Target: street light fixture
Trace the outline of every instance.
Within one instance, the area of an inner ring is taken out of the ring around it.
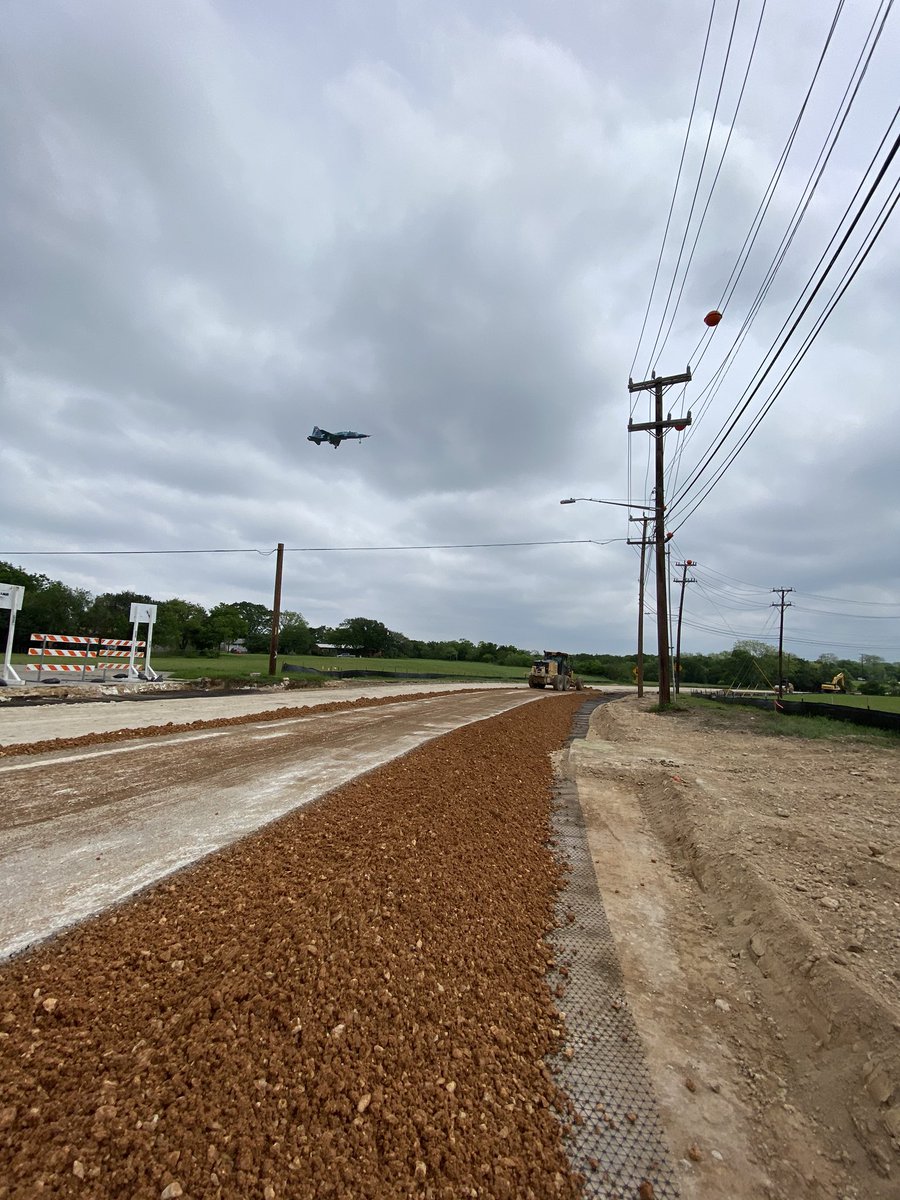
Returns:
[[[643,531],[640,543],[641,547],[641,559],[639,583],[638,618],[637,675],[637,697],[643,697],[643,655],[644,570],[647,539],[646,531],[650,518],[646,516],[642,518],[629,518],[634,521],[641,520],[643,524]],[[573,504],[579,501],[586,501],[654,512],[660,520],[664,510],[662,506],[635,504],[629,502],[586,497],[572,497],[560,500],[560,504]]]
[[[573,504],[580,501],[584,501],[624,507],[632,509],[638,509],[656,512],[656,506],[639,504],[624,501],[600,499],[589,497],[571,497],[558,501],[562,505]]]

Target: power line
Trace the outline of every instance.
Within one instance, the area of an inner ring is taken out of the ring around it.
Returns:
[[[690,136],[713,23],[717,0],[712,0],[710,15],[706,33],[686,131],[674,187],[647,305],[629,373],[633,375],[647,323],[666,245]],[[635,400],[630,415],[634,414]]]
[[[883,31],[894,0],[881,0],[880,8],[873,19],[818,156],[759,289],[725,357],[696,399],[694,428],[681,441],[670,468],[673,488],[685,448],[696,434],[696,427],[734,363],[734,357],[744,341],[801,225],[852,108]],[[716,308],[724,312],[741,277],[782,173],[835,29],[843,4],[842,0],[835,13],[830,30],[799,114],[749,230]],[[698,368],[711,344],[711,331],[706,330],[688,360]],[[888,129],[864,176],[868,173],[888,135]]]
[[[900,608],[896,602],[881,602],[856,600],[846,597],[833,597],[801,592],[799,595],[806,595],[810,598],[815,599],[843,603],[871,606]]]
[[[896,621],[900,620],[900,613],[894,615],[886,614],[849,613],[832,610],[824,610],[815,608],[811,608],[804,605],[794,604],[798,612],[805,612],[820,615],[840,617],[850,619],[892,621]]]
[[[739,631],[729,628],[724,629],[685,618],[684,624],[700,631],[712,633],[718,636],[732,636],[740,640],[775,641],[778,633],[770,633],[764,632],[748,631]],[[825,646],[836,648],[849,648],[866,653],[866,644],[858,641],[848,642],[837,641],[829,637],[795,636],[793,632],[790,639],[791,645],[820,647]],[[868,642],[868,645],[882,652],[893,652],[900,651],[900,645],[876,645]],[[770,616],[769,623],[774,621],[774,616]]]
[[[750,385],[744,390],[743,395],[733,407],[725,423],[720,429],[718,436],[718,443],[714,443],[706,452],[707,463],[705,462],[699,467],[695,468],[694,472],[687,481],[686,481],[673,504],[678,502],[678,500],[684,498],[685,494],[689,491],[691,487],[705,470],[714,456],[718,453],[728,436],[736,425],[738,420],[749,406],[750,402],[762,384],[763,380],[774,365],[776,360],[786,345],[800,321],[804,316],[816,294],[821,287],[823,283],[834,263],[836,258],[845,245],[853,230],[862,215],[866,205],[871,197],[872,192],[882,177],[884,167],[882,171],[870,189],[870,191],[852,224],[846,231],[844,239],[842,239],[838,248],[833,255],[826,269],[806,302],[787,334],[780,346],[770,360],[768,365],[763,371],[763,366],[757,367],[754,378],[759,377],[755,387],[750,390]],[[877,150],[875,156],[871,161],[866,169],[862,179],[852,197],[850,204],[856,199],[863,186],[865,179],[875,162],[875,158],[882,147],[887,141],[889,134],[900,114],[900,106],[895,111],[887,131],[882,138]],[[829,247],[832,246],[836,237],[850,210],[850,205],[847,205],[839,223],[828,243],[828,245],[822,254],[804,287],[803,291],[800,296],[804,294],[814,279],[815,273],[821,265]],[[790,320],[794,312],[797,312],[797,308],[800,303],[798,299],[787,318],[779,331],[779,336],[787,328],[787,324]],[[888,163],[893,156],[896,149],[896,141],[894,147],[888,156]],[[722,381],[720,377],[718,385],[716,385],[716,392],[720,388]],[[767,355],[771,353],[775,343],[773,342],[768,351]],[[704,406],[701,406],[700,415],[702,415]],[[869,233],[865,236],[871,236],[871,227]],[[730,425],[727,424],[728,421],[732,421]],[[708,400],[712,400],[712,395]],[[739,400],[744,400],[743,404]],[[865,253],[868,254],[868,249]],[[858,249],[857,254],[860,252]]]
[[[710,493],[757,429],[790,379],[859,270],[900,199],[900,182],[895,187],[889,208],[886,200],[882,213],[887,207],[887,212],[879,228],[862,254],[848,278],[846,272],[838,291],[832,294],[832,299],[826,311],[817,319],[817,323],[804,342],[763,407],[756,416],[753,424],[730,453],[728,458],[719,468],[717,473],[681,520],[682,525]]]
[[[367,546],[338,546],[286,547],[284,552],[310,553],[375,551],[404,551],[449,549],[538,547],[558,545],[606,545],[626,539],[617,538],[605,540],[589,539],[565,539],[542,541],[446,544]],[[242,554],[253,553],[264,556],[269,556],[276,552],[275,548],[264,550],[253,548],[210,549],[67,550],[19,551],[0,551],[0,555],[15,557],[36,556],[44,557],[71,556],[179,555],[202,554]]]
[[[682,239],[660,322],[649,357],[647,369],[644,374],[649,375],[657,357],[657,349],[671,299],[696,205],[720,101],[729,60],[733,37],[741,0],[736,0],[735,12],[729,37],[706,141]]]
[[[724,144],[708,195],[698,223],[696,231],[666,332],[657,354],[657,362],[666,347],[684,292],[687,280],[703,227],[726,157],[745,92],[758,41],[766,6],[767,0],[763,0],[743,78]],[[732,39],[740,5],[738,4],[735,11],[735,22],[732,26],[731,35]],[[728,43],[730,52],[731,38]]]
[[[672,510],[685,500],[720,451],[791,339],[850,238],[900,148],[900,137],[897,137],[852,221],[776,351],[771,356],[767,365],[758,369],[756,383],[746,389],[734,417],[713,446],[706,452],[704,459],[672,502]],[[788,381],[863,264],[891,215],[897,202],[897,183],[874,221],[884,216],[876,230],[874,222],[865,236],[870,240],[856,251],[855,260],[845,272],[826,308],[819,316],[813,329],[806,337],[803,344],[751,427],[715,477],[682,520],[682,524],[706,496],[749,439]],[[798,301],[791,314],[797,310]]]
[[[838,0],[828,33],[798,115],[761,201],[747,234],[720,299],[716,307],[719,311],[723,311],[732,296],[746,265],[779,182],[810,99],[835,32],[844,4],[845,0]],[[727,373],[734,355],[743,342],[774,277],[770,267],[769,279],[760,290],[733,343],[726,357],[717,369],[712,378],[699,395],[700,404],[696,414],[698,420],[703,416]],[[680,468],[683,454],[686,447],[695,435],[696,430],[692,431],[680,439],[678,447],[672,458],[668,472],[674,488]],[[693,353],[687,360],[699,365],[711,343],[711,331],[708,330],[701,338]],[[874,20],[866,40],[871,36]],[[854,72],[860,67],[858,59]],[[893,4],[893,0],[888,0],[889,7]],[[698,359],[696,354],[703,348]],[[715,390],[709,392],[715,383]],[[760,13],[760,23],[763,18]]]

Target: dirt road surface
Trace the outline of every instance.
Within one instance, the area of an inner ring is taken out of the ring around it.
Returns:
[[[680,1161],[684,1197],[809,1197],[888,1200],[900,1194],[900,745],[849,732],[838,741],[813,741],[764,733],[765,718],[752,708],[655,714],[651,702],[628,698],[597,710],[588,738],[573,745],[565,768],[576,776],[606,910],[618,945],[629,994],[649,1055],[673,1153]]]

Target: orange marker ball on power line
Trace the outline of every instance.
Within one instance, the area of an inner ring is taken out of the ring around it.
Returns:
[[[722,315],[718,310],[713,310],[706,314],[704,321],[708,327],[715,327],[722,320]]]

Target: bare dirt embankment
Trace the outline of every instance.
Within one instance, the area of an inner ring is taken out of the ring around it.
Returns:
[[[654,700],[631,697],[597,709],[588,739],[572,748],[569,769],[577,776],[598,874],[632,999],[650,1054],[673,1150],[682,1163],[685,1197],[895,1197],[900,1173],[900,744],[870,739],[850,729],[837,740],[817,741],[771,734],[764,715],[750,709],[699,707],[663,715],[651,711]]]
[[[429,1196],[568,1197],[577,1191],[563,1151],[559,1113],[565,1106],[544,1060],[561,1044],[562,1030],[546,978],[550,954],[545,942],[561,877],[548,844],[552,751],[561,746],[583,696],[560,696],[460,729],[359,780],[0,969],[0,1197],[240,1198]]]

